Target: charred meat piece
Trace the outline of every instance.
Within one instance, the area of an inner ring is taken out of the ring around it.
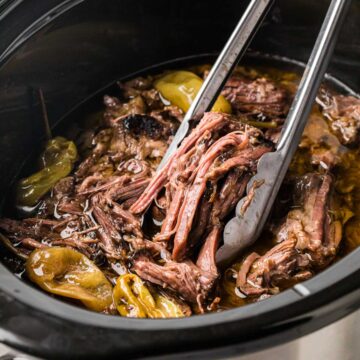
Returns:
[[[119,86],[122,91],[122,98],[120,99],[113,96],[104,96],[104,102],[106,109],[104,115],[105,124],[111,127],[115,126],[122,118],[131,115],[144,115],[148,114],[157,118],[156,114],[160,114],[164,119],[171,121],[163,123],[168,126],[172,123],[177,123],[182,121],[183,114],[180,110],[172,106],[168,106],[162,101],[158,91],[152,87],[152,83],[150,78],[142,78],[140,77],[125,83],[119,83]]]
[[[236,77],[232,77],[226,84],[222,92],[222,95],[229,100],[233,108],[239,112],[254,115],[261,114],[270,118],[274,118],[286,115],[288,108],[288,97],[285,90],[276,86],[274,83],[264,78],[260,78],[253,81],[244,78]]]
[[[156,140],[144,135],[142,136],[134,136],[122,126],[121,122],[115,130],[111,143],[109,151],[109,160],[117,165],[128,159],[133,159],[145,161],[158,158],[159,160],[164,155],[168,145],[165,139],[160,139]],[[154,169],[154,164],[150,164]]]
[[[290,211],[287,216],[277,235],[278,244],[262,256],[253,253],[245,260],[238,275],[237,285],[243,293],[249,296],[258,296],[262,294],[270,294],[277,293],[280,288],[285,288],[310,277],[317,271],[328,265],[335,257],[341,238],[341,222],[332,220],[330,214],[333,210],[331,195],[332,177],[328,175],[309,174],[304,176],[299,183],[298,193],[302,195],[298,203],[301,208]]]
[[[87,175],[96,176],[107,176],[112,175],[123,162],[132,159],[142,161],[150,160],[153,163],[149,164],[151,168],[156,168],[156,164],[153,160],[159,161],[166,151],[168,144],[168,138],[174,131],[175,125],[146,114],[136,113],[126,113],[115,119],[112,118],[111,127],[101,130],[94,136],[93,142],[93,147],[90,153],[82,162],[79,166],[75,174],[77,181],[83,181]]]
[[[142,136],[146,136],[155,140],[160,139],[163,135],[164,127],[158,120],[151,116],[147,115],[131,114],[122,119],[123,125],[126,130],[136,137]]]
[[[331,96],[325,94],[320,100],[318,97],[318,102],[323,106],[323,114],[329,119],[332,130],[338,135],[341,142],[346,145],[358,144],[360,137],[360,99],[350,96],[339,95]]]
[[[171,135],[174,135],[178,126],[179,126],[179,123],[183,120],[184,114],[181,109],[180,109],[175,106],[169,105],[171,106],[166,106],[161,110],[155,110],[150,113],[150,115],[156,118],[157,120],[162,122],[171,127],[171,131],[172,131]]]
[[[105,124],[108,126],[113,127],[117,125],[118,121],[122,119],[125,116],[132,114],[146,114],[146,104],[141,96],[139,95],[132,98],[127,102],[121,102],[118,98],[105,95],[104,98],[104,102],[106,109],[104,115]]]

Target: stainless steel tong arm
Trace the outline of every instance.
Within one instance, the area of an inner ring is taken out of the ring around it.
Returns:
[[[252,189],[254,194],[250,204],[244,210],[245,198],[238,203],[236,210],[236,216],[227,223],[224,230],[224,244],[217,252],[217,263],[227,262],[236,256],[241,250],[250,245],[258,238],[265,224],[290,163],[299,143],[319,87],[332,54],[341,22],[352,0],[332,0],[306,67],[285,123],[276,151],[263,155],[258,164],[257,173],[249,182],[247,188],[247,194]]]
[[[242,56],[245,52],[255,33],[271,6],[274,0],[252,0],[241,18],[215,63],[190,107],[185,116],[162,160],[158,167],[158,172],[165,165],[171,156],[177,149],[181,142],[186,136],[189,130],[189,121],[193,119],[200,119],[206,111],[210,111],[225,83],[234,68]]]

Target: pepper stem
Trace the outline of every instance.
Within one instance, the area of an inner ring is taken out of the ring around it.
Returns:
[[[45,134],[47,139],[48,140],[52,139],[52,135],[49,122],[47,109],[46,104],[44,98],[43,92],[41,88],[38,89],[38,90],[40,101],[42,111]]]

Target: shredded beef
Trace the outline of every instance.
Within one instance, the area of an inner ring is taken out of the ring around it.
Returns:
[[[237,278],[237,285],[243,293],[249,296],[256,296],[277,293],[279,287],[286,287],[310,277],[314,272],[327,266],[335,257],[341,238],[341,222],[331,220],[330,212],[334,211],[331,201],[331,194],[332,178],[328,175],[309,174],[303,177],[299,184],[298,193],[302,195],[298,201],[297,208],[289,212],[277,235],[277,245],[261,256],[254,253],[245,259]]]
[[[178,108],[164,103],[159,94],[152,86],[152,78],[138,78],[119,85],[120,97],[104,96],[105,111],[103,121],[80,139],[80,159],[71,175],[59,181],[53,189],[42,201],[36,216],[23,220],[0,219],[0,230],[6,237],[3,243],[23,258],[27,258],[33,249],[54,246],[70,247],[78,250],[100,265],[107,275],[114,276],[120,266],[123,271],[132,271],[169,295],[180,298],[203,312],[207,306],[212,309],[218,301],[217,284],[219,273],[215,260],[224,225],[244,193],[249,180],[256,172],[259,159],[266,153],[273,150],[289,107],[289,92],[264,78],[252,80],[235,76],[227,82],[222,94],[231,102],[233,115],[209,112],[199,121],[192,122],[190,132],[161,171],[155,171],[185,114]],[[297,181],[297,193],[302,194],[277,230],[275,246],[263,254],[251,253],[243,262],[237,278],[237,286],[245,295],[259,299],[275,293],[280,289],[307,278],[333,261],[341,238],[341,225],[329,215],[335,209],[331,196],[332,180],[330,175],[312,173]],[[305,132],[301,147],[312,154],[312,165],[325,164],[329,169],[337,164],[343,148],[335,136],[328,130],[326,120],[313,117]],[[358,141],[359,99],[336,96],[322,105],[332,127],[346,144]],[[264,132],[250,125],[254,119],[261,121],[271,120],[277,127]]]
[[[341,156],[346,150],[341,144],[335,135],[331,133],[329,126],[325,120],[321,116],[311,115],[305,128],[301,142],[298,146],[303,149],[308,149],[311,159],[311,163],[315,165],[320,165],[328,170],[340,162]]]
[[[164,193],[165,201],[162,211],[166,212],[160,232],[154,236],[154,241],[164,243],[171,252],[171,260],[166,260],[164,264],[159,264],[149,256],[134,259],[134,269],[142,277],[159,285],[168,287],[181,294],[188,301],[201,305],[212,288],[218,276],[215,257],[224,221],[234,208],[243,195],[247,182],[256,169],[257,160],[265,153],[272,150],[272,145],[264,140],[261,131],[243,124],[235,117],[218,113],[207,113],[186,139],[161,171],[156,174],[138,200],[131,206],[130,211],[136,214],[140,214],[150,207],[156,206],[156,199],[160,193]]]
[[[187,301],[197,304],[202,310],[202,304],[211,290],[214,283],[218,276],[218,272],[215,261],[215,256],[220,236],[220,228],[214,228],[207,238],[200,252],[196,265],[190,260],[186,260],[182,262],[178,262],[171,260],[167,260],[164,265],[158,265],[149,258],[142,256],[137,259],[134,263],[134,268],[138,275],[147,280],[164,288],[170,288],[177,293]]]
[[[338,135],[341,142],[346,145],[351,145],[358,144],[360,137],[360,99],[350,96],[338,95],[334,96],[324,93],[323,96],[317,99],[322,106],[324,115],[329,119],[332,130]]]

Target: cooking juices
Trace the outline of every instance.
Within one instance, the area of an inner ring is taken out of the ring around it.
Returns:
[[[226,309],[265,299],[297,283],[308,279],[357,246],[360,229],[359,186],[356,181],[359,173],[359,153],[360,101],[354,97],[341,95],[326,86],[321,89],[301,141],[264,232],[258,241],[226,269],[218,269],[215,260],[216,250],[222,240],[223,227],[239,200],[244,196],[247,182],[256,171],[257,162],[264,153],[274,150],[299,80],[298,74],[269,67],[238,67],[210,112],[198,122],[193,122],[191,131],[178,150],[161,172],[156,173],[156,168],[209,69],[206,65],[186,69],[166,71],[155,75],[138,77],[118,84],[116,96],[105,95],[97,110],[61,132],[62,137],[53,138],[44,147],[40,165],[18,182],[16,202],[18,208],[33,209],[31,213],[21,214],[16,220],[6,217],[0,220],[2,246],[15,255],[5,255],[5,263],[17,264],[16,270],[44,290],[94,311],[123,316],[156,318],[179,317]]]

